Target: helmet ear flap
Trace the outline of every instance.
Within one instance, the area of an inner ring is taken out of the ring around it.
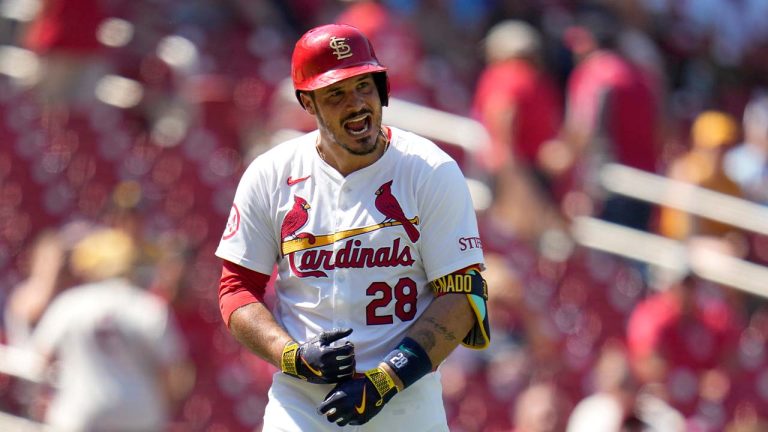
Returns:
[[[387,106],[389,101],[390,85],[387,76],[386,72],[377,72],[372,74],[376,86],[379,94],[382,106]]]

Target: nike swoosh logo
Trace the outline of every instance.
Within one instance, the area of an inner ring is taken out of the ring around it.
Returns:
[[[309,364],[303,357],[301,359],[303,364],[308,368],[310,372],[311,372],[317,376],[322,377],[323,375],[321,371],[315,369],[311,366]]]
[[[354,407],[357,413],[361,415],[364,413],[366,406],[366,392],[367,386],[364,386],[361,400],[361,404],[359,406],[357,405]]]
[[[288,186],[292,186],[306,180],[312,176],[310,175],[308,175],[308,176],[295,179],[293,179],[290,175],[287,179],[287,184]]]

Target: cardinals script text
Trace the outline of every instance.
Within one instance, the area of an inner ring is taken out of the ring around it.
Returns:
[[[362,240],[348,240],[342,248],[336,250],[318,249],[307,250],[300,255],[300,266],[296,266],[295,257],[296,253],[292,253],[288,256],[292,270],[299,277],[327,277],[327,273],[321,270],[332,270],[336,268],[364,268],[385,267],[412,266],[416,260],[412,257],[410,246],[401,246],[400,239],[395,239],[392,245],[378,248],[362,247]]]

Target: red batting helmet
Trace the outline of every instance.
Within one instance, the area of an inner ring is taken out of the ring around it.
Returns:
[[[378,90],[382,105],[388,105],[389,84],[386,73],[386,68],[378,61],[371,43],[357,28],[348,25],[336,24],[331,24],[313,28],[303,35],[296,44],[293,52],[291,70],[292,78],[297,97],[300,103],[299,91],[312,91],[351,77],[368,73],[372,73]]]

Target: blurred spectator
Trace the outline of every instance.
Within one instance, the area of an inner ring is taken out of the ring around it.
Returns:
[[[553,383],[534,383],[523,392],[515,404],[513,413],[514,419],[514,432],[552,432],[563,431],[571,408],[567,399]]]
[[[33,335],[33,346],[50,362],[57,358],[59,375],[55,394],[45,415],[46,422],[57,431],[119,430],[124,431],[164,430],[171,404],[184,396],[189,385],[188,375],[183,372],[184,347],[173,318],[164,302],[132,284],[126,277],[130,274],[137,251],[131,238],[120,230],[102,229],[88,236],[75,245],[72,255],[72,271],[88,283],[71,289],[56,298],[44,315]]]
[[[101,43],[97,40],[97,30],[106,16],[104,0],[42,0],[39,13],[21,35],[21,45],[33,51],[41,57],[44,74],[39,81],[37,91],[41,101],[46,104],[52,104],[61,108],[68,104],[94,100],[95,83],[106,70]]]
[[[568,170],[567,184],[561,187],[585,193],[592,202],[576,213],[593,212],[605,220],[638,229],[648,230],[652,206],[644,202],[616,195],[602,197],[596,182],[600,167],[606,162],[611,161],[654,173],[657,167],[661,91],[653,85],[659,83],[640,67],[623,56],[617,49],[618,40],[623,30],[622,23],[609,7],[587,6],[577,11],[575,24],[564,32],[565,42],[576,60],[576,65],[568,79],[565,122],[560,141],[550,141],[542,150],[542,160],[554,176],[562,176]],[[574,210],[566,206],[567,214],[573,214]]]
[[[620,346],[604,346],[600,357],[593,371],[592,384],[594,386],[595,392],[577,403],[568,423],[568,432],[580,432],[584,431],[599,432],[612,432],[622,430],[623,426],[633,422],[641,422],[635,415],[633,407],[635,394],[637,387],[632,380],[631,373]]]
[[[541,37],[537,29],[522,21],[508,20],[492,26],[485,39],[485,54],[487,65],[479,77],[474,97],[473,114],[488,130],[491,140],[489,147],[482,150],[478,156],[483,167],[494,174],[515,164],[520,164],[529,170],[538,179],[545,180],[538,166],[538,156],[541,144],[556,137],[562,119],[561,96],[555,82],[544,68]]]
[[[662,400],[647,392],[642,393],[634,378],[630,369],[624,346],[615,342],[604,345],[600,357],[593,370],[593,384],[596,392],[578,402],[569,418],[567,432],[628,432],[632,431],[661,432],[683,432],[685,424],[682,415],[670,407]]]
[[[688,152],[672,162],[668,172],[670,178],[703,187],[721,193],[737,197],[742,197],[741,188],[727,176],[724,167],[724,156],[727,150],[738,141],[740,134],[739,126],[731,115],[717,111],[705,111],[697,116],[691,128],[691,148]],[[685,239],[695,236],[711,236],[725,239],[730,237],[738,245],[743,243],[737,229],[725,224],[689,214],[683,211],[662,206],[660,214],[659,231],[665,236],[677,239]],[[685,199],[685,197],[677,195],[676,199]]]
[[[629,318],[627,326],[627,339],[632,369],[642,384],[661,384],[670,404],[688,418],[695,413],[701,400],[712,400],[722,403],[727,394],[730,383],[729,373],[734,364],[737,351],[739,313],[727,304],[718,287],[693,275],[689,275],[676,282],[672,282],[665,290],[653,294],[638,304]]]
[[[732,148],[727,150],[724,162],[724,168],[728,177],[740,186],[746,198],[756,202],[768,205],[768,93],[761,92],[754,96],[746,106],[743,116],[743,142]]]

